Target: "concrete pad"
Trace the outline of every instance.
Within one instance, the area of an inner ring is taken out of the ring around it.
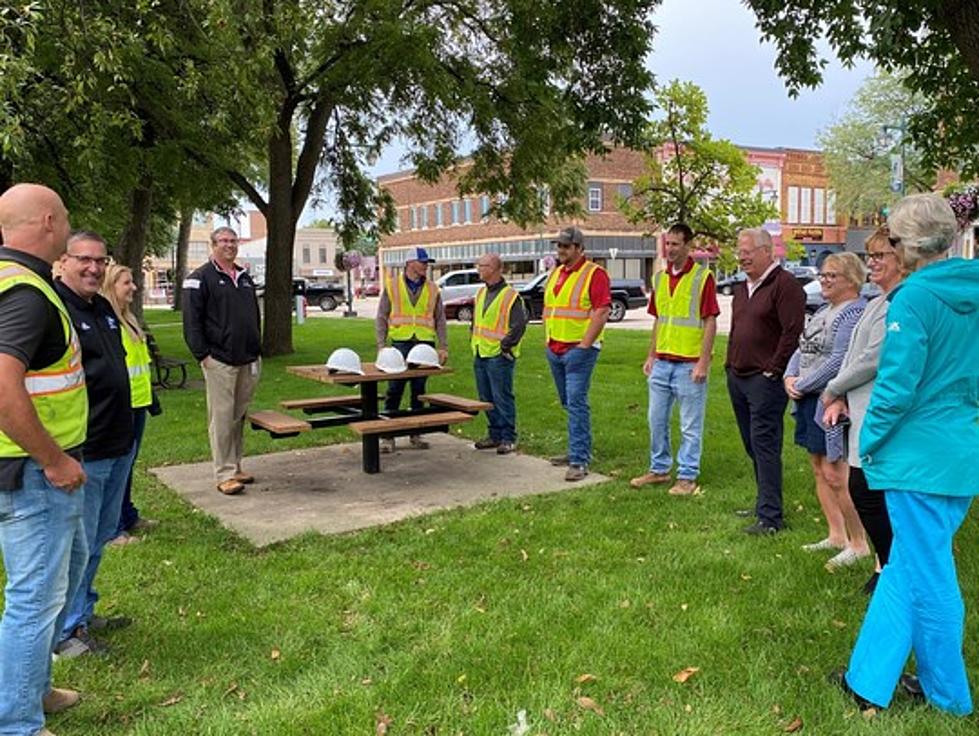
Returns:
[[[493,499],[508,498],[560,491],[607,481],[607,477],[592,473],[580,483],[564,482],[564,469],[551,466],[546,460],[519,453],[499,457],[494,451],[475,451],[471,441],[444,434],[425,435],[432,446],[427,450],[409,450],[407,438],[399,438],[395,455],[381,455],[381,474],[369,475],[362,472],[360,444],[344,444],[246,457],[243,470],[256,476],[256,482],[239,495],[227,497],[216,490],[210,462],[153,468],[151,472],[185,499],[260,547],[313,530],[328,535],[381,525],[450,508],[470,506]]]

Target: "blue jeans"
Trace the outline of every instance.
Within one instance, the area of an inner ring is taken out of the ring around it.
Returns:
[[[677,458],[678,470],[677,479],[695,480],[699,476],[703,429],[707,394],[707,381],[699,383],[692,381],[691,374],[695,363],[660,359],[655,361],[648,382],[649,395],[648,420],[650,435],[650,472],[663,474],[668,473],[673,465],[670,422],[674,400],[679,404],[681,441]]]
[[[0,542],[6,576],[5,607],[0,626],[0,734],[34,735],[44,726],[41,698],[50,690],[52,650],[59,638],[66,602],[78,587],[87,558],[86,540],[82,521],[83,489],[71,493],[52,487],[35,461],[29,460],[25,464],[22,488],[12,491],[0,491]]]
[[[132,458],[123,496],[119,521],[116,536],[128,531],[134,526],[139,519],[139,512],[131,500],[131,492],[135,461],[139,451],[145,428],[148,411],[147,407],[133,409],[134,442],[131,452]]]
[[[489,358],[474,357],[474,370],[477,389],[480,400],[493,403],[494,408],[486,412],[488,424],[488,436],[494,441],[514,443],[517,438],[515,426],[516,412],[513,390],[513,381],[515,361],[500,354]]]
[[[548,347],[546,354],[552,375],[561,403],[568,415],[568,452],[569,464],[575,465],[588,466],[591,460],[592,439],[588,393],[592,374],[600,351],[595,348],[580,348],[576,347],[560,355],[555,354]]]
[[[86,538],[89,542],[88,557],[80,585],[68,605],[61,636],[62,641],[69,638],[77,627],[87,627],[98,598],[93,586],[105,544],[115,537],[120,515],[121,504],[132,459],[132,453],[118,457],[83,462],[87,478],[84,488],[84,501],[83,520]]]
[[[888,706],[909,654],[913,650],[917,665],[917,674],[927,700],[931,705],[958,715],[968,715],[973,709],[963,652],[965,610],[957,578],[953,550],[953,537],[967,514],[972,498],[945,496],[904,491],[886,491],[885,499],[893,531],[893,539],[888,563],[883,568],[850,659],[846,679],[852,690],[878,706]]]

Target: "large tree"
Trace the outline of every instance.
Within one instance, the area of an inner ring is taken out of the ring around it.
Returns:
[[[923,107],[923,101],[904,86],[900,77],[891,73],[881,72],[865,81],[852,99],[845,113],[818,135],[818,144],[822,149],[831,187],[836,194],[836,210],[859,220],[879,213],[881,209],[897,200],[901,195],[891,189],[891,154],[903,151],[904,183],[907,192],[933,190],[936,179],[935,170],[922,165],[922,153],[912,141],[901,141],[901,124]]]
[[[580,181],[568,172],[579,172],[582,153],[602,151],[607,141],[632,143],[649,106],[645,96],[652,79],[644,64],[654,30],[649,15],[660,0],[434,0],[361,0],[346,3],[302,0],[215,0],[202,24],[229,59],[226,88],[232,92],[221,99],[211,84],[214,119],[265,149],[268,170],[263,178],[224,158],[225,173],[268,218],[266,317],[263,348],[269,356],[292,351],[290,288],[293,242],[298,219],[311,194],[332,198],[340,215],[336,226],[345,244],[362,235],[374,236],[393,225],[392,201],[364,172],[385,145],[397,137],[411,148],[410,159],[422,179],[433,181],[456,164],[461,148],[470,147],[474,164],[460,179],[462,192],[500,192],[505,214],[516,222],[528,222],[540,215],[535,186],[549,185],[555,211],[571,211],[580,193]],[[202,160],[221,161],[212,149],[197,150]]]
[[[925,104],[908,115],[907,129],[926,166],[958,168],[969,174],[979,173],[979,116],[974,111],[979,94],[979,0],[748,0],[744,0],[755,12],[763,38],[774,42],[779,52],[775,65],[793,95],[802,88],[819,85],[827,62],[818,47],[824,37],[845,64],[859,58],[871,59],[882,71],[900,71],[908,89],[920,95]]]
[[[634,183],[631,197],[621,202],[620,207],[631,221],[647,225],[651,231],[667,227],[676,222],[683,222],[707,242],[727,249],[734,244],[738,230],[762,225],[766,220],[778,218],[777,210],[757,189],[758,168],[749,163],[743,150],[727,140],[713,138],[707,127],[708,105],[705,93],[696,84],[674,80],[657,90],[655,100],[660,116],[644,127],[641,145],[644,153],[645,171]]]

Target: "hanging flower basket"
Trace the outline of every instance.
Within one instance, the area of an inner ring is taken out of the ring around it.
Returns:
[[[946,197],[956,217],[959,229],[963,230],[970,226],[972,222],[979,218],[979,185],[970,185],[951,193]]]

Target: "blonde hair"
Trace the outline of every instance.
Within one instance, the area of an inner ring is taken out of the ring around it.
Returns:
[[[140,325],[138,320],[131,310],[129,306],[121,303],[116,294],[115,286],[121,276],[128,273],[132,277],[132,272],[130,268],[116,263],[113,263],[107,266],[100,294],[109,301],[120,323],[133,339],[141,342],[145,341],[145,334]]]
[[[890,235],[899,241],[897,249],[903,251],[904,261],[909,270],[915,270],[925,261],[933,260],[946,252],[953,244],[957,229],[955,215],[947,201],[937,194],[922,193],[907,196],[898,202],[892,209],[888,221]]]
[[[850,252],[832,253],[824,259],[824,266],[833,264],[837,265],[840,269],[842,275],[859,293],[866,279],[866,268],[860,258],[853,253]]]

